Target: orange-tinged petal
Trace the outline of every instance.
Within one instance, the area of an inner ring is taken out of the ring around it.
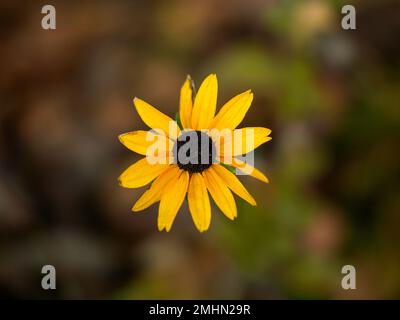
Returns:
[[[220,130],[225,129],[229,129],[233,130],[241,123],[251,105],[253,98],[253,93],[249,90],[234,97],[225,104],[218,113],[212,122],[209,128],[215,128]]]
[[[270,183],[267,177],[260,171],[254,167],[249,164],[244,162],[244,161],[234,158],[232,158],[230,162],[231,163],[225,163],[227,164],[234,167],[238,169],[242,172],[247,175],[249,175],[257,179],[266,183]]]
[[[178,211],[184,201],[188,186],[189,182],[189,175],[187,171],[180,170],[182,171],[178,179],[172,180],[166,187],[161,197],[159,208],[158,223],[158,228],[160,232],[165,228],[166,232],[170,231],[172,225]]]
[[[162,173],[168,166],[168,164],[149,164],[146,158],[143,158],[135,163],[129,167],[120,175],[119,180],[120,185],[127,188],[136,188],[144,186],[148,184]]]
[[[218,86],[217,78],[215,74],[211,74],[204,80],[200,87],[196,96],[192,113],[192,128],[196,130],[207,129],[210,125],[214,117],[215,113],[217,100]]]
[[[152,106],[139,98],[134,98],[134,104],[136,109],[144,123],[151,128],[164,134],[174,139],[179,135],[180,131],[179,127],[178,127],[177,123],[168,116],[164,114]]]
[[[165,164],[171,164],[173,159],[173,151],[174,141],[164,135],[155,134],[148,139],[152,139],[151,145],[147,147],[146,154],[147,159],[150,164],[158,164],[156,163]]]
[[[132,209],[134,211],[140,211],[145,209],[161,199],[161,196],[166,186],[169,182],[178,178],[180,173],[180,169],[175,165],[171,165],[161,174],[156,178],[149,189],[145,191],[141,197],[136,202]]]
[[[139,130],[140,131],[135,131],[122,134],[118,136],[119,139],[122,144],[129,149],[139,154],[146,155],[146,152],[151,145],[153,145],[156,139],[160,139],[165,142],[165,150],[168,150],[170,148],[167,144],[167,139],[170,140],[166,136],[162,136],[157,134],[156,132]]]
[[[188,75],[186,80],[183,85],[180,92],[180,118],[182,125],[183,128],[191,128],[191,120],[193,104],[193,96],[191,80],[190,76]]]
[[[240,197],[249,203],[254,206],[256,205],[256,201],[255,200],[250,194],[239,180],[234,174],[224,167],[221,165],[217,164],[212,166],[212,168],[223,180],[230,189]]]
[[[237,210],[235,201],[231,192],[222,179],[218,175],[215,171],[210,168],[202,172],[202,174],[207,188],[216,204],[220,209],[229,219],[234,220],[237,215]]]
[[[269,135],[271,132],[271,130],[266,128],[260,127],[245,127],[247,128],[238,129],[234,130],[231,135],[231,140],[228,144],[226,140],[227,139],[221,140],[220,149],[220,155],[236,156],[246,154],[252,151],[261,145],[272,139]],[[229,136],[226,137],[229,138]]]
[[[211,208],[206,186],[203,177],[200,173],[193,173],[190,178],[190,181],[188,191],[188,202],[190,211],[195,225],[200,232],[204,232],[208,229],[211,221]]]

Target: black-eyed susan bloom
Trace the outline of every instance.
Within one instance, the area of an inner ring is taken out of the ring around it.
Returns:
[[[216,74],[211,74],[203,81],[196,96],[189,76],[181,87],[179,115],[175,121],[141,99],[135,98],[134,104],[138,113],[146,125],[153,129],[149,131],[136,131],[123,134],[119,136],[121,143],[131,150],[145,156],[125,170],[119,178],[120,185],[127,188],[139,188],[151,183],[151,185],[135,203],[132,210],[141,211],[159,201],[158,229],[169,231],[180,208],[187,195],[189,209],[195,225],[200,232],[206,231],[210,226],[211,218],[210,194],[217,206],[229,219],[234,220],[237,215],[236,203],[231,191],[255,207],[256,202],[236,176],[229,168],[237,168],[242,172],[267,183],[267,177],[243,159],[243,155],[249,154],[257,147],[271,139],[269,129],[260,127],[236,129],[243,119],[253,100],[253,93],[249,90],[234,97],[225,104],[215,116],[216,109],[218,86]]]

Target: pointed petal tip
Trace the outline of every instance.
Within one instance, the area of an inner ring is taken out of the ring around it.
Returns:
[[[251,202],[248,202],[250,205],[254,207],[258,205],[257,204],[255,200],[253,198]]]
[[[130,188],[125,185],[124,184],[121,177],[119,177],[118,180],[118,185],[121,187],[126,188]]]
[[[269,181],[269,180],[267,176],[261,172],[259,171],[257,176],[252,176],[262,182],[267,183],[268,185]]]
[[[128,133],[121,133],[123,134],[119,134],[117,137],[120,143],[123,143],[121,144],[125,145],[124,142],[124,140]]]
[[[133,100],[133,104],[137,111],[138,106],[137,103],[142,99],[137,98],[139,97],[134,97]]]
[[[142,211],[142,209],[138,209],[137,205],[135,204],[136,205],[132,206],[131,211],[136,213],[137,212]]]
[[[260,142],[263,142],[259,145],[261,145],[272,140],[272,137],[268,136],[267,136]]]
[[[196,228],[199,232],[203,234],[204,232],[205,234],[206,230],[207,232],[210,226],[210,223],[209,225],[204,227],[204,226],[198,228],[196,225]]]

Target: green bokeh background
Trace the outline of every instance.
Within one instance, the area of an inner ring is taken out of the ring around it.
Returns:
[[[16,298],[103,298],[146,299],[150,298],[291,299],[325,298],[330,299],[400,298],[400,183],[400,108],[400,41],[399,1],[269,1],[265,0],[137,1],[51,1],[57,10],[57,30],[44,32],[40,27],[42,1],[21,2],[5,0],[0,5],[0,296]],[[208,73],[216,73],[219,81],[218,106],[239,93],[251,88],[256,96],[242,126],[264,126],[272,129],[273,140],[256,150],[255,164],[271,179],[268,185],[248,177],[240,177],[259,204],[254,208],[238,199],[238,219],[231,223],[214,207],[211,227],[208,233],[198,234],[192,222],[185,203],[169,234],[156,231],[157,205],[137,214],[129,210],[143,190],[121,189],[116,179],[124,169],[139,158],[119,144],[117,134],[145,128],[132,105],[133,96],[138,96],[173,117],[178,108],[179,90],[188,73],[198,85]],[[46,264],[55,265],[57,272],[57,291],[45,291],[40,288],[41,267]],[[357,9],[357,30],[341,30],[341,6],[352,3]],[[348,263],[357,269],[357,290],[341,289],[341,267]]]

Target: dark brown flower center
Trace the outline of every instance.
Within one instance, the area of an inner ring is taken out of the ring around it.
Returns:
[[[216,151],[215,146],[211,138],[206,133],[199,131],[184,131],[179,137],[174,147],[174,155],[175,161],[180,169],[186,170],[190,173],[199,173],[210,167],[215,161],[215,157]]]

